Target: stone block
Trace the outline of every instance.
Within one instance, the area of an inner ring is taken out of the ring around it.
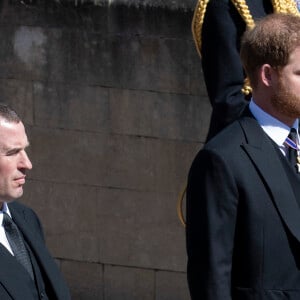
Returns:
[[[153,36],[169,38],[183,39],[192,38],[191,29],[192,11],[174,10],[159,8],[151,6],[145,7],[137,7],[133,6],[129,7],[125,5],[116,5],[110,7],[107,11],[108,15],[109,33],[125,35]]]
[[[185,40],[153,37],[133,36],[112,36],[107,40],[108,44],[110,57],[108,58],[111,64],[110,70],[112,78],[111,86],[116,87],[132,89],[139,89],[151,91],[160,91],[176,93],[189,93],[189,76],[188,72],[189,66],[189,60],[187,55],[190,43]]]
[[[129,189],[144,191],[156,191],[173,192],[180,189],[185,180],[191,163],[196,153],[200,147],[200,143],[170,141],[118,135],[112,136],[106,134],[61,130],[53,130],[33,127],[30,131],[31,145],[30,153],[34,168],[29,174],[30,179],[46,180],[52,182],[73,183]]]
[[[45,126],[55,128],[60,128],[82,130],[100,132],[108,131],[109,115],[108,93],[107,89],[82,85],[60,84],[55,84],[39,82],[35,82],[33,85],[33,91],[35,102],[35,124],[38,126]]]
[[[153,142],[152,140],[139,137],[135,137],[116,135],[111,137],[111,143],[110,143],[106,158],[109,162],[109,170],[106,177],[107,186],[125,189],[147,190],[151,190],[154,182],[154,167],[153,165],[151,149]]]
[[[112,50],[110,46],[111,37],[101,33],[97,33],[86,31],[86,29],[67,29],[62,31],[62,38],[57,42],[56,49],[52,52],[60,57],[63,68],[61,71],[61,82],[75,82],[79,84],[110,86],[112,85],[111,66],[111,59],[114,59],[111,53]],[[57,76],[53,71],[52,80]]]
[[[68,82],[78,82],[88,84],[117,87],[122,88],[165,91],[174,93],[189,93],[189,49],[191,45],[191,40],[168,38],[162,38],[158,36],[150,36],[120,35],[116,34],[106,35],[102,33],[88,32],[84,29],[24,26],[3,26],[0,31],[2,38],[0,45],[0,57],[3,58],[0,63],[0,76],[18,79],[24,78],[43,81]]]
[[[191,163],[200,147],[200,143],[192,142],[189,143],[169,140],[153,139],[139,137],[125,136],[113,136],[111,140],[110,150],[108,154],[109,168],[106,179],[109,186],[144,191],[157,191],[172,192],[181,188],[182,184],[186,181],[186,177]]]
[[[29,81],[9,79],[0,79],[0,101],[9,104],[18,114],[21,118],[24,123],[31,125],[33,124],[33,106],[32,83]]]
[[[94,299],[100,300],[104,300],[103,293],[104,288],[103,279],[103,267],[101,264],[81,262],[71,261],[62,261],[61,266],[62,272],[69,286],[71,294],[72,300],[90,300]]]
[[[104,288],[105,296],[105,300],[138,300],[142,299],[145,300],[154,300],[154,271],[142,269],[130,268],[123,267],[117,266],[105,266],[104,274],[105,290]]]
[[[66,8],[64,12],[70,20],[67,27],[74,28],[74,18],[77,25],[76,27],[84,30],[88,32],[98,32],[102,34],[109,34],[110,30],[109,15],[112,8],[111,6],[107,6],[91,5],[88,3],[85,5],[77,5],[76,9]],[[65,17],[63,15],[60,22],[64,22]],[[53,15],[56,16],[55,12]]]
[[[60,2],[54,1],[47,1],[43,0],[39,1],[25,0],[23,1],[2,1],[0,14],[1,18],[0,24],[10,24],[19,25],[34,26],[43,27],[41,26],[50,27],[62,27],[76,25],[80,24],[80,18],[74,9],[74,6],[68,5],[69,6],[64,5]],[[17,14],[18,18],[15,18]]]
[[[153,164],[154,180],[154,186],[156,191],[172,192],[176,192],[180,190],[187,180],[188,172],[196,154],[199,150],[202,145],[201,143],[185,142],[180,143],[175,141],[160,141],[152,145],[152,160]]]
[[[156,274],[156,295],[155,300],[190,300],[187,282],[187,277],[185,273],[169,272],[162,271],[158,271],[154,274]]]
[[[33,169],[30,173],[30,178],[34,179],[51,181],[53,182],[86,184],[100,186],[104,185],[106,180],[108,167],[108,152],[107,148],[109,141],[107,134],[62,130],[55,130],[48,128],[41,128],[33,127],[30,132],[31,140],[31,157],[33,164]]]
[[[0,29],[0,33],[1,37],[0,42],[0,58],[1,56],[0,65],[0,78],[17,78],[19,77],[14,75],[18,74],[25,75],[27,76],[23,76],[23,80],[29,77],[29,72],[24,72],[22,63],[15,57],[14,52],[13,37],[16,29],[12,26],[7,25],[3,25]],[[19,78],[22,79],[21,76]]]
[[[185,232],[176,215],[176,194],[142,192],[113,189],[104,189],[99,191],[97,213],[98,230],[97,235],[99,240],[100,262],[107,264],[120,265],[145,268],[169,270],[180,271],[184,271],[186,267]]]
[[[167,8],[170,10],[175,10],[179,9],[188,10],[193,9],[195,4],[193,0],[187,0],[183,1],[179,0],[145,0],[141,1],[133,0],[114,0],[111,2],[108,0],[97,0],[93,2],[96,5],[105,5],[110,4],[125,5],[131,7],[133,7],[131,6],[143,8],[144,7],[150,7]],[[86,0],[81,0],[79,3],[79,0],[61,0],[62,3],[74,3],[74,2],[78,5],[82,4],[84,5],[85,3],[89,4],[94,1]]]
[[[107,86],[121,88],[137,89],[189,93],[189,60],[187,54],[189,50],[190,41],[169,38],[120,35],[116,34],[105,35],[98,33],[89,32],[79,30],[64,30],[60,32],[61,38],[51,38],[52,31],[48,30],[48,42],[51,46],[47,51],[50,65],[45,68],[47,79],[58,81],[80,82],[82,84]]]
[[[48,29],[40,27],[22,26],[9,26],[7,25],[0,28],[0,33],[2,38],[0,42],[0,77],[5,78],[12,78],[22,80],[45,80],[54,79],[57,81],[61,81],[64,74],[65,67],[64,58],[62,31],[54,28]]]
[[[76,29],[43,27],[21,26],[3,26],[0,30],[2,38],[0,42],[0,77],[4,78],[6,77],[18,79],[23,79],[39,81],[70,82],[83,82],[100,83],[107,86],[111,81],[108,75],[108,68],[107,51],[111,51],[106,47],[107,43],[105,38],[99,34],[86,33],[85,30]]]
[[[47,243],[51,252],[54,257],[90,262],[95,262],[99,261],[99,248],[97,235],[99,230],[104,230],[104,228],[98,228],[97,214],[95,209],[97,206],[97,188],[89,186],[66,184],[52,183],[32,180],[26,183],[25,192],[22,201],[31,207],[36,211],[40,218],[44,228]]]
[[[112,89],[109,96],[111,116],[111,122],[112,132],[117,134],[143,136],[174,140],[197,141],[204,141],[206,137],[211,109],[207,99],[202,102],[199,96],[192,96],[180,94],[160,93],[154,92]]]

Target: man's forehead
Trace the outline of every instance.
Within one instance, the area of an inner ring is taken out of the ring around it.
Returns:
[[[21,126],[25,127],[24,126],[23,124],[22,121],[16,122],[8,121],[7,119],[0,117],[0,126],[2,126],[8,128],[13,128],[17,126]]]
[[[10,143],[23,145],[28,143],[28,139],[25,130],[25,128],[22,122],[14,123],[16,122],[9,122],[5,120],[0,120],[0,144],[5,144]]]

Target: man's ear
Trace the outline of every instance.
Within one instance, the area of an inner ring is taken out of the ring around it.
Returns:
[[[274,79],[275,81],[277,77],[277,73],[269,64],[265,64],[261,66],[259,75],[260,75],[262,83],[266,86],[269,87],[271,87],[274,82]]]

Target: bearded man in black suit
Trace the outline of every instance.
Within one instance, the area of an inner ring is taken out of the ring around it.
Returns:
[[[188,261],[188,279],[191,297],[196,300],[300,300],[300,147],[299,143],[300,91],[300,17],[286,14],[271,14],[256,23],[255,27],[246,31],[241,44],[241,59],[252,88],[252,98],[240,118],[228,126],[208,142],[197,155],[190,169],[187,190],[187,219],[186,226]]]

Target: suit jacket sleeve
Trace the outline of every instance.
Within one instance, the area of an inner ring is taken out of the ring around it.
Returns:
[[[207,6],[202,29],[202,46],[201,50],[202,56],[202,66],[206,85],[209,98],[213,108],[210,126],[208,136],[209,139],[231,122],[237,119],[245,107],[247,103],[241,90],[245,78],[239,54],[240,43],[240,39],[245,29],[245,23],[229,0],[210,0]]]
[[[193,163],[189,174],[187,190],[187,224],[186,228],[188,263],[187,273],[190,292],[192,300],[231,300],[231,280],[232,258],[234,243],[234,237],[237,208],[238,193],[234,178],[229,168],[221,157],[210,151],[202,150],[198,155]]]

